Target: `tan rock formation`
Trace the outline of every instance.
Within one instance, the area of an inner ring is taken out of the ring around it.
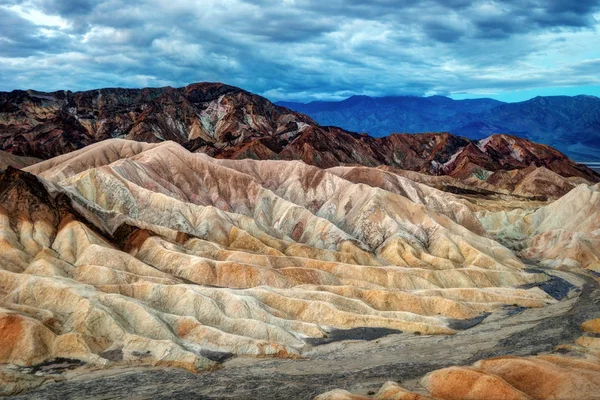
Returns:
[[[481,220],[487,231],[491,233],[500,241],[519,250],[522,257],[540,262],[548,266],[566,268],[587,268],[593,271],[600,272],[600,185],[591,185],[581,184],[560,199],[546,206],[533,211],[527,210],[518,210],[483,213]]]
[[[34,164],[41,161],[40,159],[32,157],[17,156],[0,150],[0,172],[8,167],[19,168],[23,168]]]
[[[510,304],[539,308],[555,301],[538,288],[518,289],[519,285],[540,283],[548,279],[542,274],[528,272],[511,251],[488,237],[465,200],[386,171],[358,167],[323,170],[300,162],[216,160],[202,154],[192,154],[175,143],[147,144],[123,140],[109,140],[29,167],[30,174],[9,169],[2,176],[0,190],[0,295],[2,342],[0,362],[29,366],[55,357],[75,358],[94,365],[133,364],[172,366],[193,370],[210,367],[224,354],[289,357],[300,356],[310,338],[323,338],[335,329],[366,327],[436,334],[456,333],[455,319],[472,319]]]

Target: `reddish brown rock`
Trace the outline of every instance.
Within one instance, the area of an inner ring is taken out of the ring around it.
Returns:
[[[64,91],[49,93],[30,91],[16,91],[0,94],[0,149],[16,155],[27,155],[46,159],[78,149],[99,141],[115,137],[147,142],[175,141],[191,151],[202,152],[218,158],[237,159],[268,159],[299,160],[323,168],[349,164],[372,166],[384,165],[436,175],[448,175],[463,178],[505,170],[523,169],[530,166],[543,167],[564,177],[580,177],[592,182],[600,181],[600,177],[588,168],[574,163],[561,153],[549,147],[508,135],[495,135],[481,141],[474,141],[446,133],[410,134],[395,134],[381,138],[349,132],[339,128],[320,126],[307,116],[273,104],[266,99],[237,88],[217,83],[199,83],[180,88],[118,89],[102,89],[75,93]]]

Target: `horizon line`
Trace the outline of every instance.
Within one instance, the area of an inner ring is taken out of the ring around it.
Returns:
[[[244,91],[264,97],[275,104],[280,103],[292,103],[306,105],[314,103],[339,103],[355,97],[364,97],[372,99],[378,99],[408,97],[419,98],[425,99],[439,97],[446,98],[454,101],[475,100],[493,100],[502,103],[519,103],[529,101],[536,98],[567,97],[578,97],[582,96],[600,99],[598,95],[581,92],[573,94],[562,93],[543,95],[545,94],[538,94],[518,100],[501,100],[496,97],[510,96],[510,92],[483,94],[483,95],[463,93],[449,94],[434,94],[430,95],[406,94],[371,95],[365,94],[352,94],[347,97],[340,98],[336,100],[332,99],[317,99],[308,101],[306,100],[271,100],[267,94],[255,92],[241,87],[220,81],[198,81],[183,85],[147,86],[142,87],[128,86],[109,86],[78,90],[67,89],[49,90],[40,90],[31,88],[25,89],[0,90],[0,92],[8,93],[16,91],[47,93],[66,92],[77,93],[113,89],[132,90],[155,89],[181,89],[192,85],[203,84],[211,84],[229,86]],[[541,88],[540,91],[547,90],[553,88]],[[565,92],[568,92],[568,88],[565,88]],[[534,88],[527,91],[535,90]]]

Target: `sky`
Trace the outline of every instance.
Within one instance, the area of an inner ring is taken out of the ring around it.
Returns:
[[[30,0],[24,1],[0,0],[0,90],[31,89],[46,91],[63,90],[86,90],[104,87],[184,86],[193,82],[218,81],[240,87],[275,101],[339,100],[354,95],[384,96],[397,95],[444,95],[456,98],[492,97],[504,101],[521,101],[540,95],[600,95],[600,0],[530,0],[480,1],[458,0],[207,0],[195,1],[173,0]]]

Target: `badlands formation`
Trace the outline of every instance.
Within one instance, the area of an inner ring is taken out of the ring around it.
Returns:
[[[181,88],[42,93],[30,92],[0,93],[0,171],[0,361],[0,394],[28,398],[141,398],[332,399],[600,399],[600,176],[549,147],[507,135],[494,135],[478,142],[447,134],[395,135],[378,139],[316,124],[308,118],[236,88],[215,84],[199,84]]]
[[[564,321],[584,324],[578,338],[572,335],[579,325],[555,333],[558,339],[571,338],[556,355],[553,348],[538,356],[485,359],[485,350],[466,367],[465,363],[436,371],[433,367],[446,360],[433,354],[430,366],[414,368],[428,374],[408,389],[387,382],[374,398],[573,398],[600,394],[598,327],[599,308],[592,299],[599,273],[600,186],[580,177],[564,180],[578,185],[556,201],[537,199],[536,185],[522,185],[522,196],[486,181],[432,176],[386,167],[342,166],[324,169],[297,161],[217,159],[189,151],[175,142],[151,144],[113,138],[19,170],[9,166],[0,177],[0,376],[3,394],[15,394],[52,381],[67,381],[41,386],[38,396],[49,397],[82,380],[71,376],[79,374],[96,381],[101,371],[170,371],[175,374],[202,373],[197,377],[267,368],[252,365],[262,359],[290,367],[315,362],[315,372],[341,348],[338,368],[346,363],[351,373],[362,350],[365,364],[401,358],[402,350],[391,351],[406,341],[408,353],[423,354],[447,343],[448,350],[469,353],[469,341],[487,329],[509,334],[570,312],[578,303],[583,311]],[[299,398],[335,387],[335,378],[326,383],[306,383],[299,392],[281,393],[275,382],[259,393],[229,393],[236,398]],[[318,398],[365,398],[339,389]],[[557,174],[540,168],[525,172],[545,177]],[[200,394],[216,385],[187,387]],[[492,346],[501,339],[488,332]],[[524,317],[524,325],[505,322]],[[392,367],[386,381],[395,377]],[[518,342],[511,350],[520,353]]]

